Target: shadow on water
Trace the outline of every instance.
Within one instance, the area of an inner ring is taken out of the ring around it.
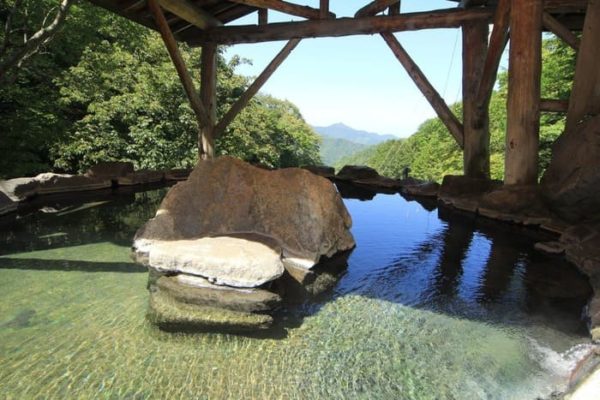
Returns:
[[[54,260],[40,259],[20,258],[0,257],[0,269],[15,269],[39,271],[64,271],[94,272],[143,273],[148,272],[147,268],[137,264],[129,263],[99,262],[93,262],[77,260]]]

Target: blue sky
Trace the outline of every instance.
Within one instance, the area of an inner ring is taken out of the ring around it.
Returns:
[[[357,129],[406,137],[413,133],[423,121],[434,116],[434,112],[379,35],[367,36],[362,35],[336,38],[304,39],[263,87],[262,92],[291,101],[299,107],[305,119],[312,125],[329,125],[340,121]],[[397,37],[446,101],[452,103],[461,99],[461,35],[459,29],[445,29],[397,33]],[[272,42],[259,44],[247,44],[232,46],[225,52],[228,58],[235,54],[252,60],[252,65],[243,65],[237,70],[244,75],[257,76],[286,42]],[[445,0],[402,0],[402,12],[408,12],[455,7],[457,3]],[[330,9],[339,16],[350,16],[371,0],[330,0]],[[286,21],[294,19],[289,15],[270,13],[269,21]],[[256,24],[256,14],[237,21],[241,24]],[[295,1],[295,3],[318,7],[319,0]]]

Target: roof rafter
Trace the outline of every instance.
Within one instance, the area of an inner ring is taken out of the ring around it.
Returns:
[[[280,0],[228,0],[236,3],[266,9],[270,9],[281,12],[309,19],[320,19],[321,17],[319,9],[313,8],[308,6],[304,6]],[[335,18],[335,14],[331,13],[327,15],[331,18]]]

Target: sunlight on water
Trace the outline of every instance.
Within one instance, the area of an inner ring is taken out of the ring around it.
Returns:
[[[348,399],[529,399],[548,395],[563,384],[571,366],[586,348],[585,328],[578,316],[589,290],[584,280],[560,259],[548,258],[532,252],[533,239],[527,234],[485,226],[429,211],[398,196],[378,196],[370,202],[346,201],[355,223],[353,230],[358,246],[350,258],[348,270],[333,291],[318,302],[287,310],[281,317],[284,336],[261,338],[216,334],[175,334],[162,332],[145,322],[147,272],[130,261],[129,245],[136,228],[154,213],[164,190],[107,199],[96,199],[91,207],[79,205],[63,210],[61,215],[37,213],[1,224],[0,291],[0,399],[52,398],[155,399],[193,398],[208,399]]]

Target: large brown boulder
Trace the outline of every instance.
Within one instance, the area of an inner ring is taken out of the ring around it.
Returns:
[[[581,123],[572,130],[564,133],[558,138],[553,147],[552,159],[542,179],[542,185],[543,193],[552,208],[563,217],[571,221],[578,221],[599,213],[600,204],[600,114]]]
[[[302,169],[293,168],[271,171],[261,169],[231,157],[223,157],[199,162],[187,181],[178,183],[168,192],[155,217],[146,223],[136,234],[134,248],[146,248],[147,244],[156,241],[194,239],[210,236],[220,236],[238,233],[253,233],[273,238],[283,250],[283,258],[308,268],[316,264],[322,256],[330,257],[337,253],[354,247],[355,243],[350,231],[351,219],[340,197],[331,182]]]

